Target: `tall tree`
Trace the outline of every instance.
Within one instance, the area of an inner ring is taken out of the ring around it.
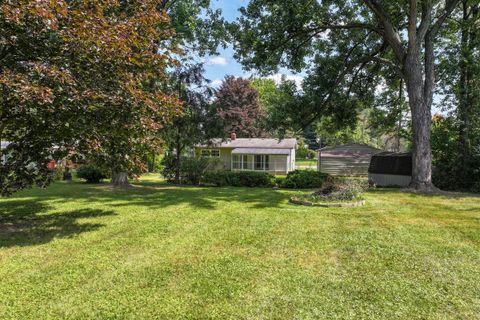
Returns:
[[[35,184],[45,186],[52,179],[46,167],[47,161],[59,159],[75,149],[105,161],[117,173],[140,165],[139,156],[140,150],[151,146],[149,136],[178,112],[179,107],[176,97],[165,95],[158,86],[152,86],[151,82],[161,82],[165,77],[165,69],[174,62],[170,56],[174,49],[167,45],[172,33],[167,15],[155,9],[159,1],[47,1],[17,0],[0,3],[0,124],[0,140],[11,142],[6,149],[0,150],[8,159],[0,165],[0,178],[1,194],[5,195]]]
[[[160,0],[157,6],[158,10],[166,12],[169,16],[171,20],[170,26],[175,30],[172,41],[190,55],[198,56],[215,55],[219,46],[227,47],[229,35],[225,27],[225,22],[221,14],[221,9],[212,9],[211,0]]]
[[[225,136],[232,132],[236,133],[239,137],[260,137],[264,135],[261,125],[261,121],[264,114],[260,107],[258,99],[258,93],[250,84],[248,80],[231,76],[226,76],[215,96],[215,104],[219,116],[223,122]]]
[[[177,93],[183,104],[183,112],[174,118],[173,122],[162,128],[160,132],[169,152],[175,155],[175,179],[176,183],[180,183],[180,169],[182,156],[186,149],[200,143],[208,142],[212,138],[220,136],[223,128],[219,124],[220,122],[212,104],[213,90],[209,87],[209,83],[203,76],[203,66],[199,64],[182,66],[178,68],[172,73],[171,90]]]
[[[324,109],[326,104],[339,100],[331,99],[337,93],[341,83],[358,81],[359,75],[366,74],[378,75],[378,69],[372,67],[372,62],[380,68],[389,68],[405,81],[412,118],[413,144],[413,171],[411,188],[427,191],[434,189],[431,178],[432,162],[430,141],[431,111],[435,82],[435,38],[447,18],[458,4],[459,0],[390,1],[362,0],[348,2],[340,1],[328,1],[322,2],[303,0],[293,2],[284,0],[252,0],[247,7],[241,9],[242,15],[233,28],[238,38],[236,49],[237,57],[247,66],[269,71],[275,70],[280,66],[301,70],[308,62],[316,65],[327,58],[335,57],[327,68],[336,70],[336,75],[330,79],[330,92],[324,96],[320,106]],[[321,73],[323,69],[317,69],[316,74]]]
[[[480,164],[480,152],[478,148],[480,141],[480,66],[478,62],[480,58],[480,5],[479,1],[462,0],[459,7],[448,21],[449,29],[441,35],[441,41],[443,52],[440,61],[440,80],[443,88],[442,92],[445,98],[442,102],[445,111],[450,111],[449,117],[439,118],[436,133],[440,133],[441,129],[452,134],[456,152],[451,154],[449,163],[453,165],[448,168],[443,165],[442,170],[455,177],[457,182],[449,188],[471,189],[479,178],[478,168]],[[441,155],[447,150],[444,144],[436,143],[440,149],[435,152],[437,163],[441,162]]]
[[[259,104],[262,110],[267,113],[273,107],[274,101],[278,99],[278,97],[281,93],[277,86],[277,85],[273,79],[263,78],[253,78],[248,80],[250,80],[250,84],[258,93],[258,98]]]
[[[74,132],[69,124],[76,109],[74,102],[78,98],[74,80],[69,72],[64,72],[62,40],[58,37],[60,20],[66,16],[66,5],[61,2],[12,1],[0,3],[0,141],[8,141],[9,145],[0,152],[0,159],[8,154],[7,160],[0,163],[0,195],[7,195],[36,183],[41,186],[48,184],[51,178],[46,164],[52,159],[66,154],[66,147],[71,143]]]
[[[78,148],[98,163],[112,170],[112,184],[116,186],[128,186],[128,175],[145,170],[145,154],[158,150],[160,143],[157,131],[180,112],[180,105],[176,96],[164,92],[163,87],[167,80],[167,68],[175,63],[170,54],[177,51],[168,44],[174,31],[169,26],[169,18],[165,13],[157,10],[158,0],[142,1],[132,1],[114,1],[105,6],[98,5],[92,6],[88,0],[70,4],[72,20],[74,24],[67,34],[69,41],[75,43],[76,55],[71,58],[71,67],[75,76],[88,89],[84,102],[90,106],[84,116],[90,124]]]

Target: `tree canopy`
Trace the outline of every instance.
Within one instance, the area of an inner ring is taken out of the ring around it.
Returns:
[[[225,137],[234,132],[239,137],[262,137],[264,133],[261,127],[261,123],[264,113],[261,109],[259,103],[257,90],[253,88],[248,80],[231,76],[226,76],[215,96],[215,105],[219,116],[223,123]]]
[[[232,28],[237,37],[236,55],[247,68],[253,68],[268,72],[276,71],[280,67],[286,67],[295,71],[308,70],[309,76],[306,80],[306,92],[310,91],[314,106],[311,115],[312,121],[330,109],[340,105],[349,104],[348,108],[340,108],[340,119],[347,112],[373,100],[375,88],[380,85],[384,74],[393,73],[405,81],[412,118],[413,146],[413,174],[411,186],[416,189],[429,190],[433,188],[431,180],[431,149],[430,142],[431,108],[435,83],[435,40],[442,26],[460,0],[388,1],[359,0],[355,1],[319,1],[251,0],[247,7],[241,9],[242,15]]]
[[[108,165],[114,173],[141,167],[141,155],[145,149],[155,145],[151,140],[158,129],[181,110],[177,97],[161,92],[161,83],[166,80],[166,69],[175,63],[172,54],[177,50],[169,42],[173,34],[167,14],[157,9],[158,1],[113,1],[93,3],[89,1],[19,1],[3,2],[0,6],[0,78],[2,103],[0,107],[0,138],[11,143],[2,152],[8,159],[0,166],[1,174],[0,182],[3,195],[35,184],[46,185],[51,178],[46,167],[47,161],[59,159],[74,149]]]

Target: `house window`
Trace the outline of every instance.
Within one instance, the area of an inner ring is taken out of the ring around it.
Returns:
[[[219,149],[202,149],[201,152],[201,156],[204,157],[214,157],[218,158],[220,157],[220,153]]]
[[[241,169],[242,167],[242,159],[241,155],[235,154],[234,154],[232,158],[232,168],[235,169]]]
[[[242,169],[247,170],[249,169],[248,156],[249,155],[243,155],[242,158]]]
[[[269,170],[269,156],[267,155],[255,155],[254,162],[254,169],[257,170]]]
[[[248,155],[233,154],[232,157],[232,169],[243,170],[251,170],[252,168],[252,164],[253,163],[249,162],[250,156]]]

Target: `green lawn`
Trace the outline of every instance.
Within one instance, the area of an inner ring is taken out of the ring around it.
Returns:
[[[380,190],[366,194],[367,205],[359,208],[318,208],[294,206],[287,203],[291,191],[265,189],[172,187],[149,176],[131,190],[119,191],[100,185],[58,183],[45,190],[29,190],[0,201],[0,319],[150,319],[480,319],[480,198],[472,196],[426,196],[406,194],[391,190]]]
[[[300,160],[295,160],[296,167],[297,166],[317,166],[317,159],[304,159]]]

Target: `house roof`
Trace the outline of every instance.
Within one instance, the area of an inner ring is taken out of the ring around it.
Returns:
[[[296,139],[286,139],[278,140],[280,139],[260,138],[238,138],[234,140],[227,139],[229,140],[222,141],[221,139],[216,139],[212,140],[210,144],[197,145],[197,147],[205,147],[228,148],[252,148],[275,149],[291,149],[295,148],[297,143]]]
[[[365,144],[357,144],[351,143],[347,144],[329,147],[325,147],[320,149],[320,153],[321,157],[341,157],[362,156],[371,156],[374,154],[381,152],[381,150]]]
[[[277,155],[287,155],[289,154],[291,149],[279,148],[236,148],[232,150],[232,154],[258,154]]]

